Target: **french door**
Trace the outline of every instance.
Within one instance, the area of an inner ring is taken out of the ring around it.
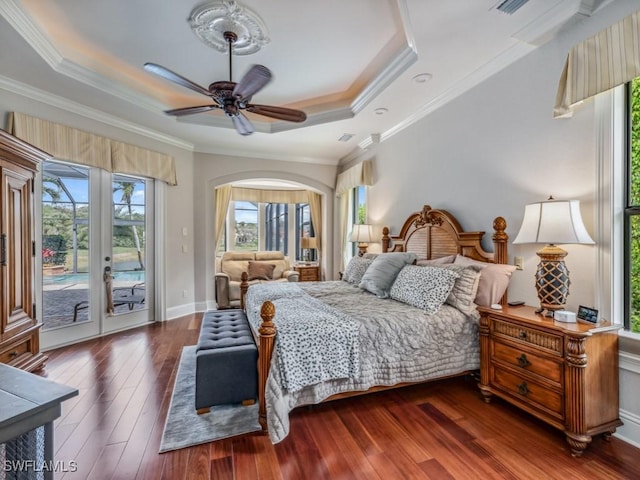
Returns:
[[[73,343],[85,339],[143,324],[154,320],[154,182],[148,179],[110,173],[100,169],[56,161],[46,161],[41,168],[38,197],[42,199],[37,217],[40,221],[36,232],[41,241],[36,247],[36,261],[40,275],[37,275],[38,318],[43,324],[41,331],[41,346],[45,348]]]

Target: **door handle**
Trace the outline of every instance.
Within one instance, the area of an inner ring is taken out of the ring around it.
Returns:
[[[6,251],[7,235],[3,233],[0,237],[0,265],[2,266],[6,266],[7,264]]]

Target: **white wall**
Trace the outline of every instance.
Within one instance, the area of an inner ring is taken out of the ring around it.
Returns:
[[[378,145],[373,156],[376,174],[375,184],[370,188],[367,203],[369,221],[388,226],[397,233],[408,213],[419,210],[423,204],[448,210],[456,216],[466,230],[483,230],[488,232],[485,248],[492,249],[490,241],[493,218],[503,216],[507,221],[507,232],[512,240],[519,230],[525,204],[545,200],[551,193],[555,198],[580,199],[586,227],[595,240],[596,188],[595,115],[593,102],[586,102],[571,119],[552,119],[552,113],[558,82],[567,53],[572,46],[639,8],[638,1],[618,1],[599,14],[597,21],[587,18],[558,37],[416,123]],[[625,439],[640,444],[640,403],[636,400],[640,387],[640,356],[628,351],[629,341],[621,344],[621,384],[621,416],[626,425],[617,431]],[[596,246],[574,245],[565,247],[569,254],[566,259],[572,281],[567,307],[575,311],[578,305],[596,305]],[[514,272],[508,295],[535,305],[537,300],[534,282],[534,274],[538,259],[535,245],[509,245],[510,263],[515,255],[525,257],[525,270]]]

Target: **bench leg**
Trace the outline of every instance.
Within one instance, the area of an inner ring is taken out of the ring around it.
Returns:
[[[243,406],[249,406],[255,404],[255,399],[246,399],[248,400],[243,400],[242,403]]]
[[[211,412],[210,411],[210,407],[206,407],[198,409],[197,408],[196,412],[199,416],[200,415]]]

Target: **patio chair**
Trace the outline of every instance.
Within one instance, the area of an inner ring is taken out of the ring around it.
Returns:
[[[141,305],[145,302],[145,283],[139,283],[129,287],[119,287],[113,289],[113,308],[124,305],[128,305],[128,308],[131,312],[136,304]],[[87,309],[89,306],[89,301],[82,301],[74,305],[74,309],[73,322],[76,322],[78,313],[81,310]]]

